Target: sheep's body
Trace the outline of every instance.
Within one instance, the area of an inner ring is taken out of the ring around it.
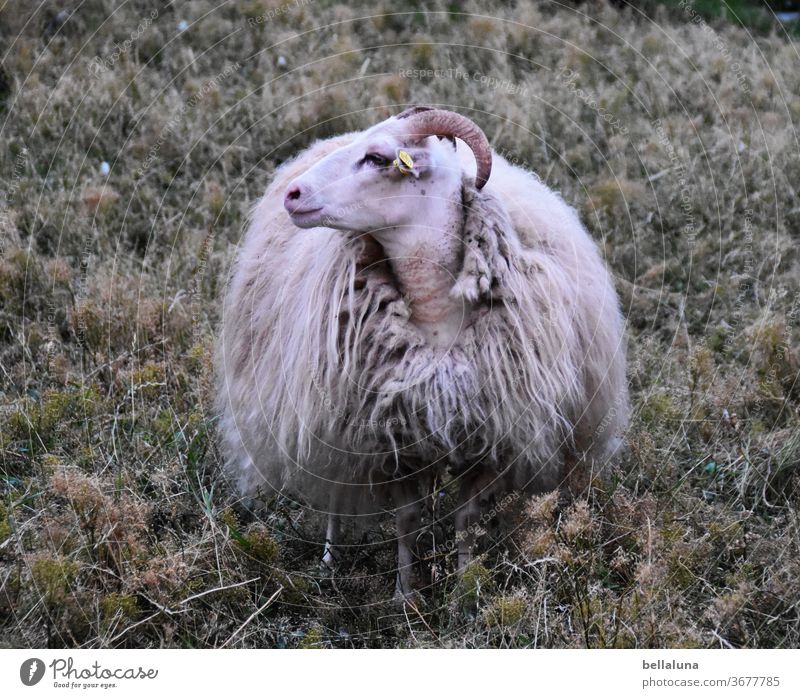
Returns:
[[[472,316],[452,346],[443,351],[431,347],[409,319],[410,312],[379,246],[368,236],[356,237],[328,228],[298,231],[280,205],[285,185],[326,154],[348,143],[353,134],[319,142],[280,169],[255,210],[236,263],[225,306],[223,335],[219,354],[221,427],[230,472],[242,491],[285,492],[320,510],[360,515],[385,508],[393,480],[427,478],[447,470],[455,477],[476,468],[505,487],[530,492],[554,489],[565,478],[564,454],[569,451],[594,464],[604,464],[627,420],[623,325],[613,285],[595,245],[570,207],[534,176],[495,155],[491,182],[480,192],[464,177],[464,261],[451,293],[467,300]],[[470,166],[470,150],[458,147],[465,169]]]

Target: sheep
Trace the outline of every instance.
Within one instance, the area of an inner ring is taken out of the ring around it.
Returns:
[[[395,511],[397,535],[396,595],[401,599],[414,597],[413,550],[420,527],[421,493],[448,477],[459,491],[455,515],[457,567],[463,570],[472,560],[477,519],[485,502],[501,493],[540,493],[602,473],[619,449],[628,416],[623,320],[614,286],[597,248],[573,209],[534,175],[493,152],[481,128],[461,114],[429,107],[413,107],[364,131],[321,140],[280,167],[254,211],[229,280],[217,357],[220,428],[228,472],[242,493],[285,493],[328,515],[323,562],[333,566],[341,517],[361,518],[389,509]]]

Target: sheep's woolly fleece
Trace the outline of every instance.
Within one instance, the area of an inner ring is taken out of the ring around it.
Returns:
[[[326,154],[350,141],[347,136],[319,142],[279,170],[253,215],[229,283],[218,356],[221,426],[228,471],[243,493],[283,492],[319,509],[361,514],[380,509],[388,499],[388,483],[399,477],[430,478],[477,467],[493,469],[509,487],[529,491],[551,490],[563,479],[563,449],[574,448],[597,461],[604,458],[628,418],[621,320],[614,289],[596,247],[569,206],[535,177],[495,156],[495,181],[479,193],[467,177],[462,185],[464,256],[452,293],[470,300],[476,309],[469,324],[446,353],[428,347],[409,319],[410,312],[378,247],[369,236],[356,236],[326,228],[298,230],[280,205],[286,184]]]

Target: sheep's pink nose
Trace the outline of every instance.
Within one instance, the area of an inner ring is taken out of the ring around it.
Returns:
[[[287,189],[284,198],[284,206],[288,213],[294,213],[301,209],[303,205],[302,201],[304,197],[304,191],[299,184],[291,183]]]

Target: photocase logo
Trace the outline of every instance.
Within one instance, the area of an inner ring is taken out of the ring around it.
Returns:
[[[37,684],[42,678],[45,672],[45,663],[41,660],[37,658],[31,658],[23,662],[20,668],[20,678],[23,684],[27,686],[32,686]]]

